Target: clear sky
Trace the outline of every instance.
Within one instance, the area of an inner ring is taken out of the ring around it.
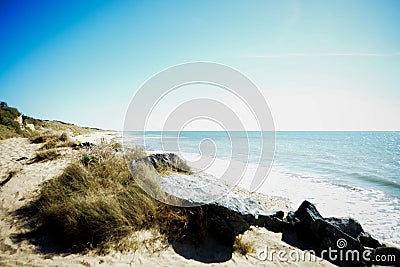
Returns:
[[[143,82],[156,73],[170,66],[190,61],[211,61],[229,65],[244,73],[258,85],[269,103],[278,130],[400,130],[400,1],[395,0],[275,1],[99,1],[1,0],[0,5],[0,99],[18,108],[25,114],[40,118],[61,120],[81,125],[112,129],[122,129],[125,112],[133,95]]]

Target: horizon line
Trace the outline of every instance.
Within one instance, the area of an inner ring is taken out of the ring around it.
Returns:
[[[392,130],[356,130],[352,129],[354,130],[262,130],[264,131],[258,130],[227,130],[227,132],[400,132],[400,129]],[[196,129],[198,130],[144,130],[144,132],[226,132],[222,130],[214,130],[206,129],[202,130]],[[143,130],[116,130],[114,131],[123,132],[143,132]]]
[[[386,53],[375,53],[357,52],[341,53],[337,52],[327,53],[300,53],[295,52],[291,53],[284,53],[268,54],[250,55],[244,56],[247,58],[274,58],[295,57],[393,57],[400,56],[400,52]]]

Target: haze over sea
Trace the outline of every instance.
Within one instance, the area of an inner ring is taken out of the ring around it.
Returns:
[[[350,216],[360,221],[364,228],[375,236],[387,242],[400,244],[400,132],[362,131],[277,131],[276,136],[276,148],[274,161],[270,172],[264,183],[257,191],[264,194],[280,196],[288,198],[294,209],[305,199],[315,203],[324,217],[338,216]],[[235,155],[231,155],[231,148],[229,136],[225,132],[213,131],[182,131],[179,135],[179,145],[181,154],[189,161],[200,154],[199,145],[203,139],[202,147],[209,145],[216,148],[215,153],[204,156],[215,157],[213,167],[205,171],[218,176],[230,160],[236,160]],[[248,132],[249,152],[249,169],[257,169],[257,161],[260,148],[260,132]],[[153,131],[146,133],[146,150],[162,151],[161,132]],[[133,145],[137,144],[141,137],[135,132],[124,132],[124,142]],[[176,133],[170,132],[163,132],[164,142],[174,142]],[[249,182],[245,176],[239,185],[245,188],[249,187]]]

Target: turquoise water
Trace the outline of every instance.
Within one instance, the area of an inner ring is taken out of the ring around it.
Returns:
[[[277,132],[277,142],[275,164],[293,172],[306,175],[312,175],[326,179],[333,183],[363,188],[380,190],[394,197],[400,197],[400,132]]]
[[[290,172],[301,175],[312,175],[329,180],[330,182],[349,186],[362,187],[381,190],[395,197],[400,197],[400,132],[287,132],[276,132],[276,148],[274,160],[274,165],[279,166]],[[203,143],[203,153],[210,157],[215,156],[226,160],[243,158],[238,155],[232,155],[229,136],[226,132],[204,131],[188,131],[179,133],[179,147],[180,151],[192,153],[199,153],[199,143],[204,139],[211,139],[215,144],[216,150],[211,143],[207,149],[207,142]],[[176,132],[164,132],[164,142],[163,146],[160,137],[162,132],[146,132],[146,150],[163,150],[162,147],[168,147],[168,142],[175,142]],[[260,152],[260,132],[248,132],[249,150],[244,149],[239,151],[245,155],[249,154],[249,162],[256,163]],[[133,139],[136,133],[132,133]]]
[[[400,244],[400,132],[290,132],[276,132],[275,139],[275,155],[271,172],[265,183],[258,191],[268,194],[277,195],[288,198],[296,207],[302,199],[308,199],[317,203],[319,208],[328,216],[341,215],[354,217],[361,221],[367,230],[374,232],[380,238],[393,243]],[[243,139],[247,142],[237,142],[239,147],[232,152],[231,140],[226,132],[204,131],[189,131],[187,132],[163,132],[163,143],[160,138],[162,132],[146,132],[145,146],[147,150],[174,151],[196,154],[227,161],[232,160],[245,160],[254,165],[258,162],[261,149],[261,132],[255,132],[241,133],[236,140]],[[134,132],[124,133],[124,143],[137,144],[141,138]],[[173,146],[179,141],[179,147]]]

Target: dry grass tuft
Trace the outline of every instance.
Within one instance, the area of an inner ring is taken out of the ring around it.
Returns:
[[[35,155],[35,156],[30,163],[34,163],[38,162],[45,161],[53,160],[61,156],[61,153],[55,149],[48,149],[44,150],[38,150]]]
[[[68,133],[67,132],[63,132],[58,139],[58,140],[62,142],[66,142],[70,141],[70,137]]]
[[[254,252],[254,245],[252,242],[243,240],[243,237],[241,236],[237,236],[234,242],[233,247],[233,251],[238,253],[244,256],[250,253]]]
[[[47,150],[62,147],[69,147],[76,143],[70,139],[68,132],[63,132],[61,135],[53,133],[45,132],[44,133],[34,136],[30,138],[31,143],[40,144],[40,143],[44,143],[40,149],[43,150]]]
[[[49,140],[52,139],[56,139],[57,137],[56,135],[47,133],[43,133],[41,134],[40,134],[33,136],[30,138],[30,142],[36,144],[44,143]]]
[[[136,159],[142,158],[148,155],[144,149],[145,148],[138,146],[136,146],[132,148],[125,148],[124,155],[127,162],[129,162]]]

